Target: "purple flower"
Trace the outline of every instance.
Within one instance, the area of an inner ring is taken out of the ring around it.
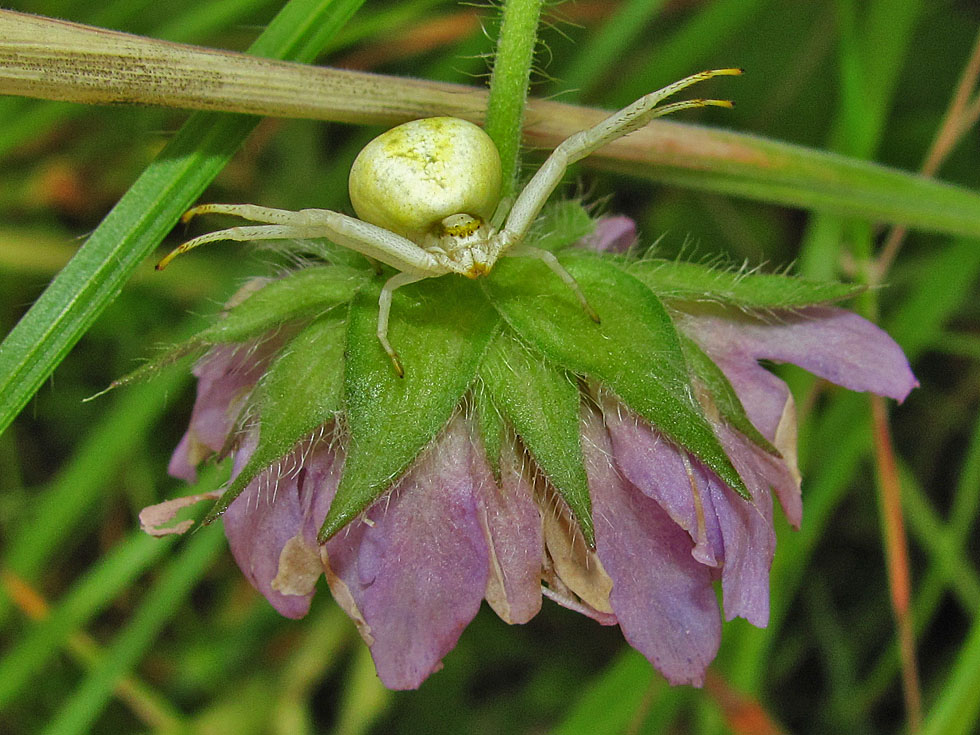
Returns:
[[[758,361],[790,362],[841,386],[902,400],[917,383],[900,348],[879,328],[850,312],[823,306],[778,310],[754,317],[737,308],[672,303],[675,328],[695,342],[726,376],[753,426],[772,446],[754,440],[728,423],[711,392],[695,378],[691,385],[714,434],[752,497],[744,499],[695,456],[637,415],[605,386],[589,381],[580,405],[580,441],[594,520],[595,546],[590,547],[575,516],[512,431],[505,436],[495,473],[467,400],[408,470],[358,517],[321,546],[316,537],[340,483],[349,438],[340,419],[328,423],[251,481],[224,514],[225,530],[236,561],[255,588],[285,617],[305,616],[320,574],[370,647],[381,681],[391,689],[415,689],[438,668],[484,600],[508,623],[526,623],[540,610],[543,595],[604,624],[621,626],[624,637],[674,684],[701,684],[720,643],[722,614],[713,587],[720,580],[723,614],[764,628],[769,618],[769,571],[774,551],[771,487],[793,527],[801,523],[800,479],[795,460],[796,422],[793,400],[785,384]],[[215,346],[197,367],[198,394],[190,427],[171,461],[170,473],[188,479],[205,454],[230,449],[237,474],[255,450],[261,418],[247,414],[248,396],[278,345],[261,341],[247,347]],[[600,251],[626,248],[635,238],[631,222],[612,217],[600,225],[591,247]],[[174,501],[145,511],[144,525],[157,534],[174,509]]]

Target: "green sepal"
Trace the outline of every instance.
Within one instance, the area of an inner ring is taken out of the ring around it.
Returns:
[[[570,507],[578,522],[589,545],[594,547],[594,528],[588,482],[580,440],[579,410],[581,397],[575,378],[538,355],[533,354],[516,340],[509,330],[503,330],[491,344],[480,370],[481,379],[539,466]]]
[[[596,222],[579,200],[571,200],[558,200],[545,206],[525,241],[527,245],[551,251],[557,251],[570,245],[591,234],[595,230]]]
[[[166,349],[158,356],[148,361],[139,367],[123,376],[114,380],[104,389],[83,399],[84,403],[100,397],[117,388],[146,381],[156,377],[164,370],[184,358],[203,351],[207,345],[193,338],[184,342]]]
[[[343,371],[346,334],[347,309],[337,308],[318,318],[305,327],[283,347],[252,393],[251,402],[259,417],[259,439],[255,450],[244,467],[213,507],[204,522],[209,523],[219,516],[260,473],[292,451],[294,447],[332,419],[343,407]]]
[[[711,468],[734,490],[747,499],[750,495],[696,402],[676,329],[665,308],[648,287],[609,260],[598,256],[567,254],[561,262],[578,283],[601,321],[601,325],[591,321],[571,290],[541,262],[527,258],[503,259],[484,282],[492,303],[520,337],[543,352],[546,357],[571,372],[599,380],[635,412]]]
[[[847,299],[859,294],[866,289],[864,285],[814,281],[783,274],[746,273],[697,263],[658,259],[633,262],[628,267],[629,272],[644,283],[662,299],[686,301],[703,301],[726,304],[750,310],[792,309]]]
[[[345,372],[347,421],[350,439],[343,476],[319,535],[321,543],[332,536],[390,487],[405,471],[448,422],[474,378],[489,341],[498,328],[499,318],[475,283],[455,276],[430,279],[398,289],[394,294],[390,315],[388,338],[400,355],[405,374],[400,379],[376,335],[381,278],[360,292],[353,300],[348,328],[348,348]]]
[[[506,427],[500,412],[487,391],[484,385],[478,383],[471,392],[471,401],[477,429],[489,464],[495,480],[499,486],[501,480],[501,455],[504,434]]]
[[[758,430],[750,420],[742,403],[726,375],[708,355],[693,340],[682,333],[679,333],[682,350],[692,372],[709,393],[722,418],[766,452],[779,456],[779,451]]]
[[[278,327],[288,321],[314,316],[334,306],[350,301],[361,287],[367,282],[369,274],[365,271],[336,265],[305,268],[271,281],[225,312],[223,317],[191,339],[204,344],[244,341]]]
[[[289,321],[309,317],[350,300],[368,278],[368,272],[344,266],[332,265],[306,268],[269,282],[219,316],[216,322],[185,341],[164,351],[160,355],[114,381],[105,389],[85,400],[92,400],[116,388],[153,378],[165,368],[186,356],[204,351],[208,347],[221,343],[242,342],[275,329]]]

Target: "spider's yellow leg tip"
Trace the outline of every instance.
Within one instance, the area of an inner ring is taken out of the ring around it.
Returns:
[[[392,349],[385,349],[391,361],[394,370],[398,378],[404,378],[405,372],[398,354]]]
[[[392,355],[392,361],[393,367],[398,378],[403,379],[405,374],[404,369],[397,355]]]
[[[581,305],[589,318],[597,325],[601,324],[601,320],[598,314],[587,300],[583,296],[580,300]]]
[[[205,211],[209,205],[198,205],[191,208],[184,212],[180,219],[181,224],[187,224],[192,219]]]
[[[180,247],[171,252],[159,261],[155,266],[155,271],[160,271],[164,270],[175,257],[181,252]]]

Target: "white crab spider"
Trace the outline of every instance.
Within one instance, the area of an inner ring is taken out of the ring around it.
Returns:
[[[570,287],[594,321],[600,321],[572,276],[563,268],[552,253],[523,243],[525,237],[570,164],[575,163],[609,142],[642,127],[651,119],[685,109],[708,106],[732,107],[730,101],[709,99],[688,100],[657,107],[658,102],[693,84],[721,75],[739,75],[740,69],[720,69],[697,73],[645,96],[601,122],[562,141],[518,195],[509,213],[498,212],[501,166],[497,148],[482,129],[467,121],[445,117],[421,119],[400,125],[375,138],[360,152],[351,169],[349,184],[352,205],[360,219],[324,209],[282,210],[247,204],[204,204],[188,210],[182,221],[207,213],[231,214],[264,225],[232,227],[195,238],[176,248],[156,266],[161,270],[176,256],[208,242],[324,238],[398,269],[398,273],[387,280],[380,294],[377,336],[399,376],[404,374],[398,355],[387,339],[388,321],[393,292],[400,286],[453,272],[472,278],[487,274],[501,255],[538,257]]]

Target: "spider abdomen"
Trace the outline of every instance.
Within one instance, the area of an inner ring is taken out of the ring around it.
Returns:
[[[351,202],[359,218],[399,234],[418,243],[447,217],[463,213],[488,221],[498,204],[501,181],[501,165],[498,151],[489,136],[477,125],[461,119],[446,116],[416,120],[397,126],[375,138],[360,152],[351,169],[349,187]]]

